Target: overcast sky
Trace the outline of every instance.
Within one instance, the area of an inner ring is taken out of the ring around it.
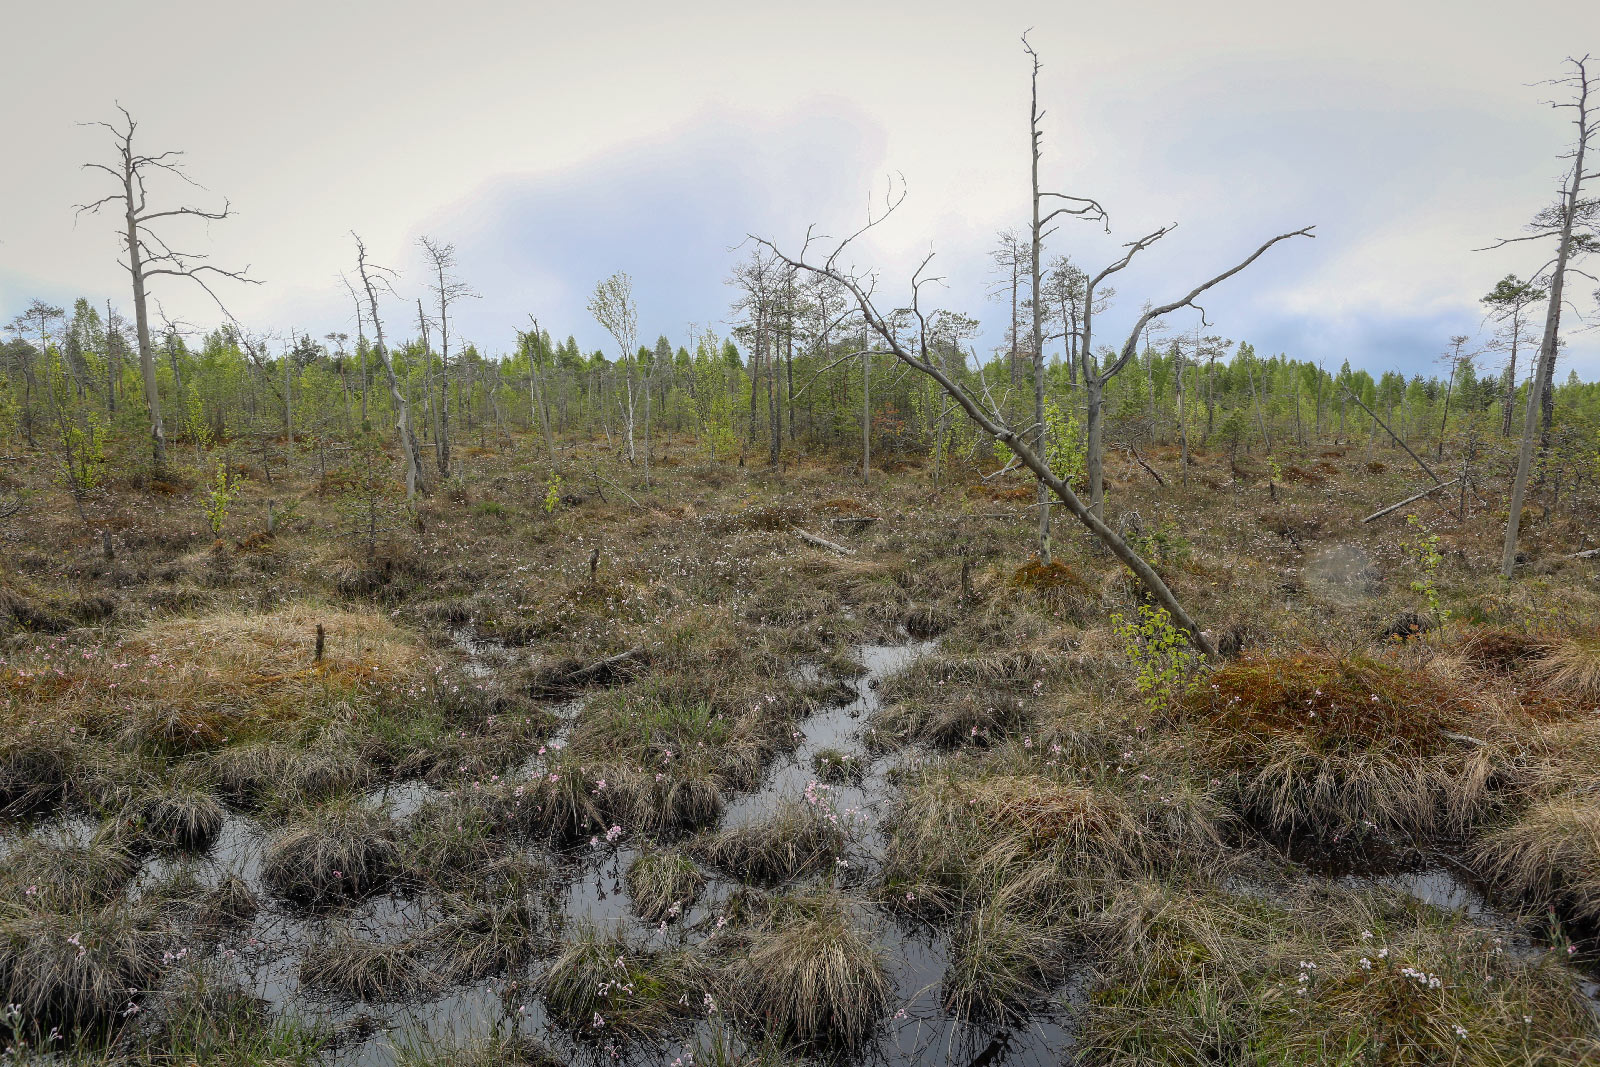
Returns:
[[[1216,332],[1270,352],[1376,369],[1435,370],[1452,333],[1489,340],[1477,299],[1508,271],[1526,275],[1545,258],[1530,244],[1492,253],[1472,251],[1519,227],[1557,191],[1568,132],[1535,82],[1560,73],[1564,55],[1600,48],[1600,4],[1561,0],[1293,4],[1244,2],[980,3],[649,4],[338,2],[253,4],[153,2],[19,4],[6,15],[8,47],[0,62],[8,158],[0,173],[0,317],[7,321],[32,298],[130,301],[110,218],[74,218],[73,205],[104,194],[106,177],[79,166],[108,156],[108,135],[81,122],[115,117],[114,100],[135,114],[145,151],[181,148],[200,190],[158,189],[211,207],[227,196],[238,215],[215,225],[170,225],[169,239],[265,280],[262,286],[219,285],[219,294],[252,330],[355,331],[340,273],[354,267],[353,228],[376,260],[400,271],[390,330],[411,334],[425,280],[415,239],[424,233],[459,247],[460,273],[483,297],[460,308],[460,334],[490,352],[507,350],[529,313],[590,349],[607,342],[584,308],[595,282],[618,268],[634,275],[642,338],[685,339],[689,322],[727,330],[730,270],[749,231],[793,245],[812,221],[834,234],[856,226],[888,174],[905,176],[907,206],[856,258],[894,286],[930,248],[948,284],[940,303],[985,320],[980,347],[999,345],[1006,311],[986,296],[994,232],[1027,223],[1027,65],[1017,37],[1026,28],[1043,58],[1046,187],[1098,198],[1111,211],[1111,237],[1083,224],[1064,227],[1047,248],[1094,268],[1118,245],[1166,222],[1180,225],[1118,284],[1120,311],[1175,297],[1277,233],[1315,223],[1319,237],[1282,244],[1206,302]],[[169,315],[209,326],[219,317],[203,293],[171,278],[152,286]],[[1568,366],[1600,379],[1600,332],[1569,332]]]

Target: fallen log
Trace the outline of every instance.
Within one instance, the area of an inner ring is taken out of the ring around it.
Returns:
[[[1374,411],[1370,408],[1357,396],[1347,388],[1344,392],[1346,397],[1354,402],[1373,419],[1375,423],[1386,431],[1394,442],[1406,452],[1416,463],[1420,468],[1440,485],[1444,484],[1436,473],[1413,451],[1399,435],[1378,417]]]
[[[1572,559],[1583,559],[1600,558],[1600,548],[1597,548],[1573,553],[1565,558]]]
[[[586,666],[570,672],[560,679],[561,684],[570,684],[611,669],[634,658],[645,650],[641,645],[599,660]]]
[[[1461,479],[1457,478],[1437,484],[1378,511],[1364,518],[1362,522],[1367,523],[1387,515],[1411,503],[1456,483]]]
[[[1166,487],[1167,483],[1163,477],[1140,456],[1136,449],[1130,446],[1128,450],[1130,454],[1141,467],[1155,479],[1160,486]]]
[[[855,550],[851,549],[808,532],[796,527],[793,532],[803,541],[816,547],[831,551],[841,555],[850,556],[855,554]]]

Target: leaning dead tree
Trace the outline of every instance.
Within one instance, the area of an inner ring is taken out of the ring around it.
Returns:
[[[236,271],[207,264],[205,255],[176,249],[151,225],[162,220],[185,218],[220,221],[233,214],[226,199],[220,210],[211,211],[189,206],[158,208],[148,202],[147,180],[163,172],[199,188],[180,166],[181,151],[171,150],[151,155],[138,152],[134,146],[137,124],[126,109],[118,105],[122,118],[121,125],[106,122],[86,123],[103,128],[112,134],[115,158],[112,163],[88,162],[82,166],[110,174],[118,187],[113,193],[78,207],[78,214],[97,214],[107,205],[118,204],[122,218],[118,230],[126,258],[122,264],[129,273],[133,292],[137,340],[142,380],[149,414],[153,462],[160,469],[166,462],[166,438],[157,381],[155,351],[151,342],[147,296],[149,280],[161,276],[185,278],[195,282],[216,299],[207,282],[206,274],[260,285],[260,280],[247,277],[249,267]]]
[[[923,287],[941,280],[926,274],[933,255],[926,256],[910,278],[910,332],[897,329],[894,315],[881,313],[876,302],[877,276],[872,270],[864,273],[845,265],[841,259],[858,239],[884,222],[905,201],[904,189],[888,197],[884,211],[825,251],[813,251],[818,242],[831,240],[809,228],[799,253],[787,254],[772,240],[751,235],[752,240],[765,247],[793,268],[833,280],[851,297],[865,329],[875,340],[874,350],[890,355],[935,381],[981,430],[1009,449],[1062,504],[1134,573],[1148,594],[1184,630],[1191,644],[1205,655],[1215,656],[1216,646],[1177,599],[1158,573],[1053,471],[1045,458],[1032,445],[1033,434],[1013,427],[995,404],[972,394],[940,365],[932,346],[931,313],[924,311],[920,300]],[[1190,305],[1205,290],[1243,269],[1275,243],[1292,236],[1308,235],[1310,227],[1271,239],[1240,264],[1192,290],[1182,298],[1146,312],[1128,339],[1118,365],[1127,361],[1146,322],[1158,315]]]
[[[1534,440],[1545,393],[1552,379],[1558,348],[1564,285],[1575,258],[1600,247],[1600,234],[1595,233],[1600,204],[1582,197],[1583,183],[1600,177],[1600,170],[1585,170],[1590,142],[1600,136],[1600,117],[1589,95],[1598,87],[1587,69],[1590,56],[1569,60],[1573,72],[1548,84],[1570,88],[1572,99],[1551,103],[1553,108],[1573,110],[1576,129],[1573,147],[1564,157],[1572,160],[1558,201],[1535,218],[1528,235],[1499,241],[1493,248],[1519,242],[1555,239],[1555,255],[1534,277],[1543,277],[1548,268],[1549,292],[1540,351],[1529,394],[1503,547],[1500,575],[1509,580],[1514,574],[1521,515],[1534,453]]]

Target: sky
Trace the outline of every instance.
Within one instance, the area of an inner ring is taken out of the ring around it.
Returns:
[[[1324,364],[1437,373],[1456,333],[1498,366],[1479,298],[1509,271],[1526,276],[1547,257],[1533,244],[1475,252],[1520,228],[1559,188],[1570,131],[1538,82],[1561,73],[1566,55],[1600,49],[1600,6],[1575,0],[1354,2],[1313,6],[1242,0],[1043,4],[950,2],[602,4],[372,2],[236,4],[153,1],[18,5],[5,16],[11,45],[0,59],[9,159],[0,172],[0,322],[36,299],[131,302],[112,217],[76,216],[74,206],[106,194],[109,177],[81,165],[109,158],[109,136],[92,124],[128,107],[145,150],[180,149],[195,187],[151,185],[153,203],[230,204],[236,215],[213,224],[169,219],[167,239],[264,282],[215,286],[231,312],[255,332],[354,333],[354,310],[339,275],[353,272],[355,230],[375,261],[400,272],[383,310],[388,334],[415,334],[416,299],[427,294],[419,236],[456,245],[459,274],[480,296],[458,306],[456,335],[491,353],[507,351],[530,319],[588,349],[615,347],[585,309],[596,281],[620,269],[633,276],[642,340],[686,341],[693,327],[729,332],[730,274],[755,233],[795,250],[809,225],[835,236],[856,229],[891,180],[908,194],[903,206],[852,253],[854,266],[877,271],[886,304],[901,303],[912,267],[933,251],[934,303],[981,319],[980,352],[1001,345],[1009,308],[990,296],[996,231],[1028,224],[1028,62],[1018,38],[1025,29],[1041,56],[1044,188],[1097,198],[1109,211],[1111,232],[1071,220],[1045,246],[1092,270],[1119,256],[1121,244],[1170,222],[1178,227],[1125,271],[1099,337],[1117,342],[1145,301],[1168,302],[1280,233],[1315,224],[1316,239],[1284,242],[1204,300],[1211,333]],[[168,317],[208,327],[220,318],[209,296],[178,278],[151,285]],[[1568,330],[1563,366],[1600,380],[1600,331]],[[1188,311],[1170,316],[1172,330],[1194,328]]]

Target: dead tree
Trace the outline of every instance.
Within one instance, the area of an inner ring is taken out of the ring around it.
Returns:
[[[430,284],[438,303],[438,323],[440,342],[440,384],[435,439],[436,460],[440,476],[447,477],[449,469],[449,431],[448,408],[450,321],[449,312],[451,304],[462,298],[477,298],[478,294],[462,281],[448,273],[455,265],[456,250],[453,244],[440,244],[424,235],[418,242],[425,251],[434,280]]]
[[[406,465],[407,499],[412,500],[423,486],[420,451],[412,425],[409,403],[399,384],[387,353],[377,301],[377,289],[388,287],[387,278],[390,272],[383,268],[368,264],[363,241],[352,231],[358,254],[358,270],[368,301],[370,315],[375,329],[375,345],[373,351],[387,379],[396,413],[396,427]]]
[[[151,225],[161,220],[179,218],[222,220],[233,214],[227,200],[219,211],[209,211],[194,207],[154,208],[148,202],[147,179],[163,171],[199,188],[180,166],[181,151],[171,150],[148,156],[133,147],[137,125],[127,110],[118,105],[123,125],[101,122],[85,124],[102,127],[112,134],[116,160],[111,164],[93,162],[82,164],[86,168],[102,171],[114,177],[118,191],[78,207],[78,214],[97,214],[105,205],[119,204],[122,216],[119,232],[126,258],[122,265],[129,273],[132,286],[140,364],[149,415],[153,462],[158,469],[166,463],[166,439],[157,381],[154,350],[151,343],[147,297],[148,282],[159,275],[186,278],[196,282],[214,298],[205,274],[256,284],[260,280],[247,277],[248,267],[236,272],[208,264],[204,254],[175,250]]]
[[[910,314],[915,328],[912,337],[902,341],[890,317],[879,311],[876,301],[877,278],[875,272],[860,273],[840,261],[858,238],[880,225],[905,200],[904,190],[889,197],[883,212],[850,235],[836,242],[825,254],[813,253],[813,245],[826,238],[809,228],[800,252],[789,256],[771,240],[752,236],[752,240],[767,248],[792,267],[832,279],[850,294],[865,327],[876,337],[879,349],[934,380],[984,432],[1009,449],[1021,463],[1052,491],[1060,502],[1132,571],[1151,598],[1166,611],[1196,649],[1209,656],[1217,654],[1215,646],[1152,567],[1058,476],[1029,442],[1029,434],[1017,431],[994,405],[973,395],[941,367],[930,344],[929,315],[921,308],[921,288],[939,280],[925,275],[933,254],[925,258],[910,278]],[[1166,313],[1188,305],[1204,290],[1244,268],[1271,245],[1290,236],[1309,235],[1309,228],[1273,238],[1240,264],[1155,313]],[[1118,363],[1126,363],[1145,323],[1155,315],[1147,312],[1126,344]]]
[[[1494,248],[1517,242],[1556,239],[1556,253],[1548,265],[1549,294],[1538,362],[1530,392],[1505,534],[1501,567],[1502,578],[1510,579],[1514,574],[1521,514],[1533,458],[1535,426],[1539,422],[1543,398],[1554,371],[1558,347],[1564,285],[1573,257],[1600,246],[1593,232],[1576,232],[1580,219],[1592,228],[1599,204],[1582,198],[1583,182],[1600,177],[1600,170],[1585,171],[1589,142],[1600,134],[1600,119],[1595,116],[1589,93],[1596,87],[1587,69],[1589,55],[1570,61],[1572,73],[1549,83],[1572,89],[1572,100],[1550,104],[1557,109],[1572,109],[1577,130],[1572,151],[1563,157],[1572,159],[1559,201],[1536,218],[1529,235],[1499,241]]]
[[[543,388],[539,372],[539,359],[543,346],[543,339],[537,318],[529,315],[532,329],[526,332],[519,331],[519,338],[529,357],[530,401],[540,420],[552,473],[557,465],[556,451],[551,430],[548,410],[543,393]]]
[[[1046,229],[1059,217],[1077,217],[1106,223],[1106,212],[1095,200],[1059,193],[1041,191],[1039,177],[1042,112],[1038,103],[1038,77],[1041,61],[1024,34],[1022,41],[1025,52],[1031,58],[1030,95],[1031,238],[1028,244],[1031,278],[1031,336],[1034,397],[1034,430],[1033,449],[1040,456],[1048,456],[1043,321],[1048,306],[1044,298],[1041,255],[1044,239],[1053,231]],[[1051,560],[1050,527],[1050,499],[1047,487],[1041,480],[1038,484],[1038,554],[1041,563],[1048,565]],[[1046,198],[1062,203],[1045,213],[1043,203]],[[1015,332],[1015,289],[1013,285],[1013,336]]]

